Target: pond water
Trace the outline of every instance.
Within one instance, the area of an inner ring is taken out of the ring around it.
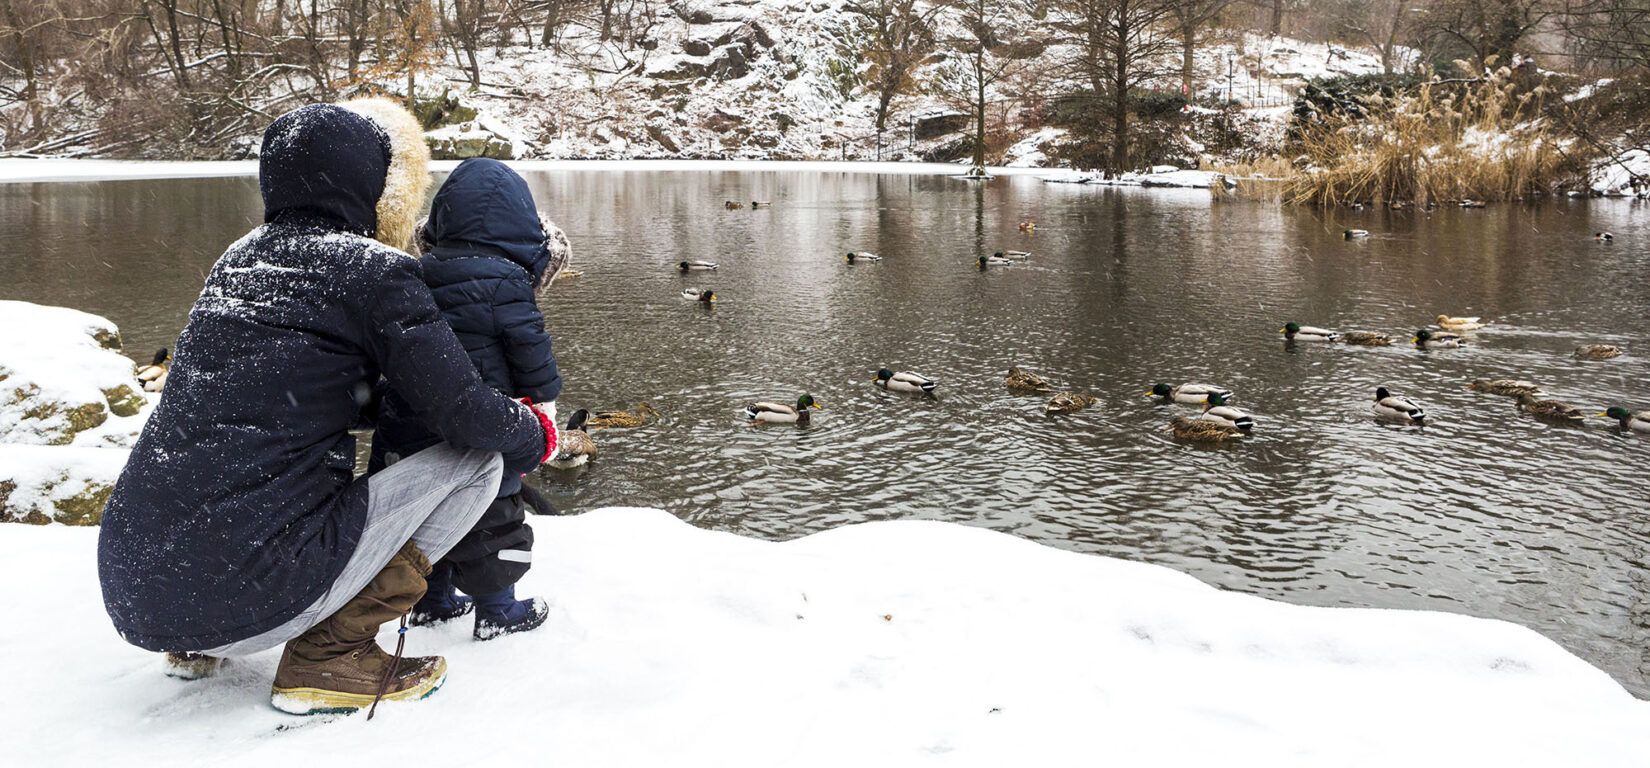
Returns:
[[[938,519],[991,528],[1058,547],[1163,564],[1222,587],[1308,605],[1432,609],[1504,619],[1534,628],[1603,668],[1640,697],[1650,695],[1650,601],[1646,601],[1650,436],[1623,434],[1604,418],[1580,428],[1547,425],[1517,412],[1510,399],[1464,390],[1473,378],[1528,378],[1595,414],[1611,404],[1650,409],[1650,234],[1642,204],[1571,200],[1476,210],[1323,212],[1252,203],[1211,204],[1205,192],[1091,188],[1007,176],[983,185],[940,176],[823,172],[550,172],[528,174],[537,199],[571,236],[581,277],[558,284],[543,303],[566,381],[561,410],[627,408],[645,400],[663,415],[642,428],[597,431],[601,455],[581,472],[540,471],[532,480],[569,513],[606,505],[660,506],[700,526],[781,540],[872,519]],[[0,297],[83,308],[118,322],[133,356],[173,342],[213,260],[261,217],[254,178],[0,185]],[[1158,405],[1142,396],[1155,382],[1209,381],[1233,388],[1258,425],[1242,444],[1212,449],[1178,442],[1161,428],[1186,407]],[[1430,351],[1282,343],[1283,322],[1388,332],[1401,342],[1441,312],[1490,319],[1469,349]],[[1100,402],[1075,416],[1044,417],[1041,398],[1013,396],[1002,384],[1009,365],[1025,366]],[[823,405],[811,427],[748,427],[739,411],[751,399],[791,401],[808,392]],[[1379,385],[1418,399],[1430,416],[1424,429],[1376,422],[1369,407]],[[888,394],[869,383],[881,365],[918,371],[940,381],[936,401]],[[1030,263],[980,272],[971,262],[980,252],[1032,250]],[[1580,343],[1621,344],[1628,354],[1602,363],[1578,361],[1569,354]],[[724,299],[709,309],[678,298],[684,286],[709,287]],[[698,257],[721,263],[718,272],[681,277],[670,265]],[[724,211],[723,200],[772,200],[772,209]],[[848,250],[884,254],[883,263],[846,265]],[[1344,241],[1347,226],[1370,230],[1369,239]],[[1596,230],[1613,231],[1614,243],[1594,243]]]

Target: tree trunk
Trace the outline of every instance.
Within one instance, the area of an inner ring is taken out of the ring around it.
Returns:
[[[1284,6],[1284,0],[1272,0],[1272,10],[1270,26],[1270,32],[1272,36],[1276,36],[1281,35]]]
[[[1114,102],[1113,107],[1113,138],[1112,159],[1113,171],[1120,174],[1127,170],[1129,157],[1128,152],[1128,107],[1129,65],[1128,58],[1122,50],[1116,56],[1114,76],[1112,86]],[[1121,34],[1120,41],[1128,40],[1128,34]]]
[[[975,70],[977,90],[976,105],[976,132],[973,152],[971,173],[978,175],[983,175],[985,166],[986,108],[984,50],[983,44],[975,59]]]
[[[41,107],[38,96],[37,78],[34,64],[33,43],[30,38],[22,33],[23,27],[15,11],[13,0],[0,0],[0,5],[4,10],[5,22],[9,26],[16,41],[20,67],[24,76],[24,87],[21,94],[27,103],[29,120],[24,129],[24,135],[31,135],[43,126]]]
[[[1182,24],[1182,81],[1185,93],[1189,96],[1193,89],[1195,73],[1194,60],[1197,32],[1196,26],[1189,22]]]

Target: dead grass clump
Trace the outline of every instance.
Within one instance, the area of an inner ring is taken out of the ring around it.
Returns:
[[[1287,184],[1282,197],[1293,204],[1336,206],[1359,202],[1428,204],[1455,201],[1517,200],[1549,193],[1574,174],[1559,139],[1539,116],[1544,87],[1522,89],[1506,68],[1471,82],[1429,81],[1407,96],[1376,100],[1363,118],[1334,117],[1300,131],[1299,141],[1308,169]]]

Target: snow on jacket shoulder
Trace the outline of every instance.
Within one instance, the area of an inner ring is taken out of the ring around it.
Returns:
[[[499,161],[474,158],[460,164],[435,196],[425,234],[434,246],[420,260],[423,276],[444,318],[463,345],[472,364],[487,384],[511,397],[548,403],[560,396],[561,380],[544,319],[535,301],[534,284],[542,278],[550,257],[546,237],[526,181]],[[373,450],[375,467],[381,466],[386,454],[410,455],[436,441],[433,431],[418,420],[394,385],[386,395]],[[499,490],[501,496],[519,491],[519,477],[507,474]]]
[[[353,554],[366,514],[367,481],[353,481],[354,441],[350,434],[380,375],[393,382],[421,417],[454,445],[503,452],[508,471],[527,471],[543,453],[543,432],[531,412],[496,393],[478,378],[424,285],[417,260],[368,238],[411,228],[387,221],[423,193],[423,185],[397,181],[398,147],[375,121],[336,106],[306,107],[279,118],[266,134],[259,176],[268,222],[229,248],[215,265],[180,337],[166,392],[147,424],[107,504],[99,539],[99,570],[106,607],[120,635],[137,646],[156,651],[203,650],[249,638],[285,623],[320,598]]]

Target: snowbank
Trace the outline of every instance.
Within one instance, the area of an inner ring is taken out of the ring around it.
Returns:
[[[1089,184],[1107,186],[1133,186],[1207,189],[1215,184],[1219,174],[1211,171],[1181,170],[1172,166],[1156,166],[1147,174],[1130,172],[1107,178],[1096,172],[1068,171],[1040,176],[1041,181],[1053,183]]]
[[[1644,187],[1650,178],[1650,153],[1642,149],[1631,149],[1613,158],[1606,158],[1596,163],[1591,173],[1590,186],[1595,194],[1614,197],[1626,197],[1640,195],[1649,190]]]
[[[129,450],[114,448],[12,445],[0,444],[0,522],[17,522],[39,524],[55,522],[73,525],[96,525],[100,523],[104,505],[129,456]]]
[[[144,403],[132,360],[121,354],[118,329],[107,319],[75,310],[16,301],[0,301],[0,327],[8,330],[0,336],[0,443],[59,445],[70,443],[77,433],[102,425],[111,415],[136,416]]]
[[[0,527],[0,560],[13,580],[53,585],[50,590],[12,590],[11,621],[0,622],[0,655],[15,660],[73,659],[73,663],[13,663],[0,707],[11,764],[289,765],[301,754],[343,764],[415,762],[419,765],[532,764],[581,766],[1128,765],[1382,766],[1386,765],[1631,766],[1650,751],[1650,706],[1538,634],[1512,624],[1438,613],[1308,608],[1220,591],[1161,567],[1066,552],[980,529],[930,522],[872,522],[778,544],[692,528],[660,511],[611,509],[571,518],[536,518],[537,561],[519,591],[549,598],[553,618],[537,632],[475,644],[465,622],[408,632],[409,653],[446,653],[452,670],[444,688],[423,703],[384,705],[376,718],[296,719],[270,709],[267,694],[278,652],[238,660],[218,679],[186,683],[162,677],[157,657],[125,645],[110,631],[95,577],[93,531],[59,528]]]

